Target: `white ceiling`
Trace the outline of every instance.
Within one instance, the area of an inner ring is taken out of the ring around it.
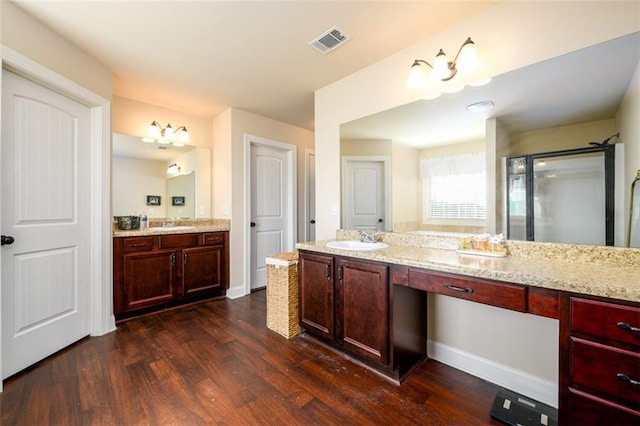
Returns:
[[[490,84],[480,87],[467,87],[461,92],[453,94],[444,94],[434,100],[425,100],[402,106],[342,125],[341,139],[384,139],[417,147],[424,147],[456,143],[483,138],[485,134],[485,119],[495,117],[513,134],[614,117],[618,109],[640,59],[640,32],[629,35],[561,56],[495,77]],[[468,104],[490,99],[496,105],[492,110],[484,113],[473,113],[466,110]]]
[[[229,107],[234,107],[309,129],[313,129],[313,102],[314,91],[491,7],[500,1],[326,1],[322,0],[266,1],[226,1],[204,0],[197,1],[35,0],[14,0],[17,5],[102,62],[114,72],[114,95],[158,105],[203,117],[213,117]],[[352,40],[325,56],[306,44],[334,25],[352,37]]]

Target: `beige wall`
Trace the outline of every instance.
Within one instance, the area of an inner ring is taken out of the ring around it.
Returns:
[[[422,214],[422,197],[421,182],[419,170],[418,150],[412,147],[396,143],[392,144],[392,200],[392,210],[393,230],[397,232],[420,229]]]
[[[112,73],[108,68],[73,44],[49,29],[11,2],[6,0],[0,0],[0,43],[37,62],[51,70],[71,80],[97,94],[107,99],[112,99]]]
[[[317,173],[324,179],[318,179],[316,189],[317,240],[332,238],[339,227],[339,215],[332,215],[329,207],[333,204],[340,205],[339,151],[340,124],[417,100],[419,96],[404,87],[410,65],[414,59],[424,57],[426,52],[436,52],[440,47],[455,46],[470,34],[476,43],[482,63],[482,72],[494,76],[639,30],[640,3],[636,2],[579,1],[573,2],[505,2],[372,65],[317,91],[315,99],[316,153]],[[434,339],[437,344],[492,360],[532,375],[544,382],[557,383],[557,322],[539,317],[502,311],[480,305],[470,306],[464,301],[434,298],[429,320],[437,328]]]
[[[599,142],[617,132],[616,127],[615,118],[608,119],[557,127],[519,134],[513,134],[509,146],[509,156],[557,151],[589,147],[588,142],[594,141]],[[619,142],[614,139],[611,142]]]
[[[371,156],[391,156],[393,151],[392,146],[392,140],[368,139],[343,139],[340,143],[341,156],[358,156],[362,155]]]
[[[156,105],[117,96],[114,96],[112,102],[112,132],[142,137],[147,135],[148,129],[152,121],[158,121],[163,127],[170,123],[174,129],[180,126],[184,126],[188,129],[191,141],[191,145],[209,148],[212,146],[212,136],[211,117],[200,117],[169,109]]]
[[[150,218],[167,217],[167,182],[166,175],[167,167],[165,161],[156,161],[114,156],[112,160],[112,194],[113,192],[112,212],[114,216],[133,215],[146,212]],[[158,195],[162,197],[160,206],[150,207],[146,205],[146,195]]]
[[[640,62],[639,62],[629,87],[625,95],[620,109],[616,117],[616,119],[620,133],[620,141],[625,143],[625,165],[624,169],[625,183],[624,187],[625,193],[630,194],[631,183],[640,169]],[[629,222],[629,213],[630,209],[629,196],[625,197],[624,211],[625,223],[625,236],[628,236]]]

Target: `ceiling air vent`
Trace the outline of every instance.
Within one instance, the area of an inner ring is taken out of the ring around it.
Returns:
[[[308,44],[316,49],[320,52],[325,55],[350,40],[352,38],[341,30],[334,26],[310,42]]]

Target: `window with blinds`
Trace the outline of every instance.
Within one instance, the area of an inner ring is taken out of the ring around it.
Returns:
[[[423,222],[428,223],[437,220],[486,220],[486,169],[484,152],[457,156],[427,159],[421,161],[420,167],[423,184]]]

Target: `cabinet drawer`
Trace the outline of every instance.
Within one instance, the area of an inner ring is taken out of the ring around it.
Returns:
[[[181,234],[161,236],[159,238],[159,248],[180,248],[194,246],[198,246],[199,234],[192,233],[190,234]]]
[[[409,287],[477,302],[526,313],[526,288],[514,285],[458,276],[450,274],[437,273],[416,269],[409,269]]]
[[[640,309],[635,307],[626,306],[592,300],[577,298],[571,298],[571,331],[590,335],[595,337],[614,341],[635,346],[640,344],[640,333],[637,328],[640,328]]]
[[[569,424],[580,425],[592,425],[596,426],[609,425],[614,425],[619,426],[630,425],[637,426],[640,422],[640,412],[635,410],[630,409],[584,392],[570,388],[569,391],[569,406],[572,407],[568,410]]]
[[[128,253],[135,252],[151,250],[153,247],[153,237],[149,236],[150,237],[136,237],[128,238],[124,239],[124,245],[123,249],[124,253]]]
[[[604,395],[633,408],[640,409],[640,386],[618,377],[619,374],[623,374],[630,379],[635,381],[640,380],[640,354],[608,346],[578,338],[571,338],[571,382],[573,386]]]
[[[205,233],[203,236],[203,244],[206,245],[216,245],[223,244],[225,239],[224,233]]]

